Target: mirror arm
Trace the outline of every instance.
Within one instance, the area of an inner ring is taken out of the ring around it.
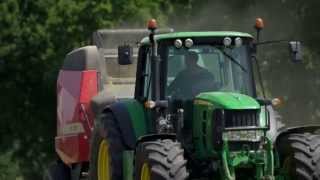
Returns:
[[[303,43],[303,41],[299,40],[295,40],[289,39],[291,40],[287,39],[283,39],[281,40],[276,40],[266,41],[255,43],[253,43],[257,46],[262,45],[266,45],[280,43],[288,43],[292,41],[300,42]]]
[[[270,41],[266,41],[255,43],[256,46],[262,45],[266,45],[280,43],[288,43],[293,40],[272,40]]]

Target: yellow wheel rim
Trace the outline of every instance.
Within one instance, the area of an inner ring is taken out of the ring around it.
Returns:
[[[97,167],[98,166],[97,170],[98,170],[97,174],[98,180],[111,180],[110,162],[109,144],[108,143],[106,140],[102,140],[99,146],[98,161]]]
[[[142,167],[141,178],[141,180],[150,180],[151,179],[150,176],[151,172],[150,174],[150,169],[148,163],[144,163]]]

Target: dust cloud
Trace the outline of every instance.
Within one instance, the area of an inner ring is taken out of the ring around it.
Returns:
[[[222,30],[247,32],[255,36],[255,30],[253,27],[256,17],[260,17],[264,19],[265,25],[261,35],[261,40],[277,40],[282,39],[295,40],[299,40],[303,39],[303,30],[299,13],[292,6],[297,5],[284,0],[271,3],[268,1],[239,1],[239,3],[228,3],[217,0],[215,1],[208,1],[200,6],[194,5],[191,12],[178,12],[171,20],[168,27],[172,27],[177,31],[218,31]],[[320,103],[313,81],[319,79],[319,74],[312,73],[308,67],[309,59],[306,55],[303,64],[292,64],[288,55],[288,45],[284,43],[258,47],[258,57],[262,70],[264,84],[266,85],[266,90],[269,98],[278,97],[283,97],[285,101],[284,105],[276,110],[280,114],[282,123],[288,126],[294,126],[312,124],[320,124]],[[303,47],[308,53],[312,53],[307,47]]]

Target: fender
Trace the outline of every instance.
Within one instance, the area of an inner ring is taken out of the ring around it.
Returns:
[[[277,133],[275,137],[275,145],[277,146],[278,143],[280,143],[281,139],[285,136],[292,133],[304,133],[308,132],[311,133],[315,133],[315,132],[320,130],[320,125],[308,125],[306,126],[298,126],[287,128],[283,128],[277,131]]]
[[[134,149],[137,141],[138,141],[139,137],[145,135],[146,133],[146,124],[144,111],[142,106],[138,101],[131,99],[133,100],[124,100],[117,102],[105,107],[103,112],[112,112],[115,118],[116,122],[119,126],[123,141],[128,148],[129,149]]]
[[[142,136],[139,138],[136,144],[143,143],[141,142],[154,141],[159,139],[163,140],[164,139],[168,139],[175,140],[177,139],[176,134],[172,133],[167,133],[169,134],[153,134]]]

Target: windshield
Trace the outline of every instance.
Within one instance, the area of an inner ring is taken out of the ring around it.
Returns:
[[[202,92],[214,91],[235,92],[250,95],[252,96],[253,93],[248,62],[249,59],[247,46],[243,46],[231,48],[226,48],[222,46],[202,45],[196,45],[189,49],[183,48],[179,49],[173,46],[168,47],[166,57],[168,61],[167,65],[166,86],[166,96],[170,96],[174,98],[185,99],[190,99]]]

